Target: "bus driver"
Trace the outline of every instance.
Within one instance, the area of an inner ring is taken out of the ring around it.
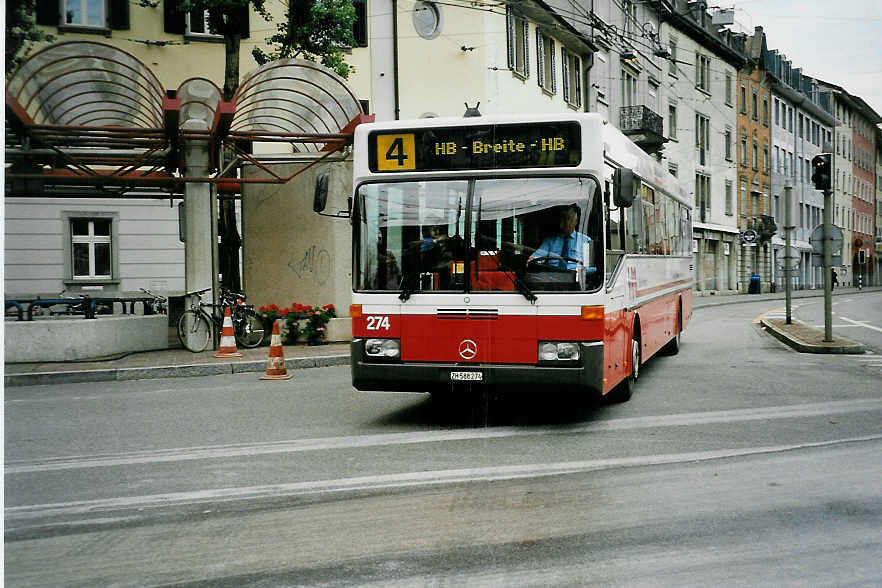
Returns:
[[[576,231],[578,220],[578,211],[571,206],[561,210],[560,217],[560,231],[545,238],[539,248],[535,250],[528,260],[528,264],[533,261],[540,261],[562,269],[575,270],[579,262],[584,262],[583,252],[592,240],[586,235]]]

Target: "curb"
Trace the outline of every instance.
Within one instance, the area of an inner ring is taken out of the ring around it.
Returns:
[[[769,334],[796,350],[802,353],[827,354],[864,354],[866,351],[864,345],[837,337],[835,342],[825,345],[820,345],[806,342],[793,336],[774,325],[765,319],[761,319],[761,324]]]
[[[265,359],[230,363],[213,363],[167,366],[126,368],[113,368],[83,371],[38,372],[4,375],[4,382],[6,387],[51,384],[94,382],[124,381],[178,377],[189,377],[265,371],[267,363]],[[285,359],[286,368],[291,370],[346,365],[350,364],[350,355],[321,356]]]

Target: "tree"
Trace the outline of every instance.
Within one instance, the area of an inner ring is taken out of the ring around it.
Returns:
[[[36,27],[36,0],[6,0],[6,26],[5,49],[6,53],[5,72],[7,78],[26,60],[31,48],[31,43],[45,41],[51,41],[55,38]]]
[[[352,30],[355,19],[355,11],[352,0],[289,0],[288,19],[278,26],[278,33],[269,39],[269,43],[282,45],[269,55],[257,48],[251,53],[260,66],[271,60],[300,56],[314,61],[319,58],[322,64],[333,69],[343,77],[347,77],[351,68],[345,63],[343,49],[355,45]],[[178,6],[182,12],[207,11],[209,30],[224,37],[225,45],[225,69],[223,95],[224,100],[232,100],[239,83],[239,65],[242,34],[251,8],[269,22],[272,18],[266,9],[265,0],[185,0]],[[223,286],[236,291],[242,291],[239,270],[239,248],[241,243],[236,224],[234,201],[227,199],[220,201],[218,230],[221,241],[219,249],[219,262]]]
[[[255,48],[252,53],[256,61],[260,64],[279,59],[299,57],[318,62],[333,70],[343,78],[347,78],[353,68],[345,62],[345,50],[356,45],[352,29],[356,19],[356,12],[352,0],[289,0],[288,19],[277,26],[278,32],[266,40],[275,49],[270,53],[266,53],[259,48]]]

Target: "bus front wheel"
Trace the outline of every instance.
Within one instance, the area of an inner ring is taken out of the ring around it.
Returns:
[[[640,342],[636,335],[632,335],[630,356],[631,368],[629,375],[610,393],[610,400],[613,402],[625,402],[631,399],[633,395],[639,375],[641,360]]]

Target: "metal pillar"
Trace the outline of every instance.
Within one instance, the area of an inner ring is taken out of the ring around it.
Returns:
[[[210,303],[217,299],[217,203],[211,184],[188,182],[185,186],[184,194],[185,224],[185,287],[188,292],[208,288],[212,288],[205,296]],[[209,177],[209,141],[189,139],[183,145],[185,152],[185,164],[184,175],[191,177]],[[190,119],[182,125],[183,130],[207,130],[209,126],[207,121],[200,119]]]
[[[832,266],[832,191],[824,190],[823,228],[824,233],[823,256],[824,278],[824,341],[829,342],[833,342],[832,329],[832,275],[831,277]]]
[[[792,324],[791,308],[792,272],[792,258],[791,235],[793,228],[791,220],[792,215],[791,206],[791,198],[792,188],[788,179],[784,186],[785,196],[785,260],[784,264],[785,286],[786,314],[786,324]]]

